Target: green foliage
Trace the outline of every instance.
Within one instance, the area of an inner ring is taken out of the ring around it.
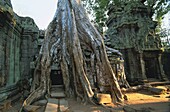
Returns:
[[[90,11],[87,11],[92,13],[94,14],[91,14],[94,18],[95,21],[93,21],[99,25],[99,26],[104,25],[104,21],[105,22],[107,18],[107,14],[106,14],[108,10],[109,5],[112,5],[110,4],[117,6],[115,7],[119,7],[122,5],[120,4],[130,3],[130,4],[135,2],[137,0],[82,0],[84,4],[85,7],[86,5],[86,9]],[[160,24],[161,24],[162,17],[169,11],[170,11],[170,2],[167,0],[139,0],[142,2],[147,6],[149,11],[150,11],[150,15],[151,17],[155,14],[156,21],[157,19]]]
[[[5,5],[0,2],[0,12],[4,13],[9,14],[11,18],[8,19],[12,22],[13,26],[14,25],[16,24],[16,20],[14,18],[14,14],[13,10],[9,5],[5,4]]]
[[[108,9],[108,7],[110,0],[82,0],[84,4],[85,7],[86,5],[86,9],[91,11],[87,11],[90,12],[94,13],[90,15],[94,16],[93,17],[95,21],[93,21],[99,25],[99,26],[103,26],[105,21],[106,21],[107,18],[106,17],[107,14],[106,13]]]
[[[162,44],[165,49],[169,49],[170,47],[170,29],[161,29],[160,34],[159,34],[161,38]]]
[[[156,30],[156,31],[159,35],[162,31],[160,30],[162,30],[161,26],[162,28],[161,24],[162,26],[162,21],[164,17],[164,15],[168,13],[170,10],[170,1],[166,0],[160,0],[156,1],[153,2],[155,2],[153,7],[152,8],[153,12],[154,10],[155,17],[154,15],[155,19],[156,21],[157,19],[158,24]]]
[[[156,19],[159,20],[161,18],[162,20],[162,18],[166,13],[170,11],[170,2],[169,2],[166,0],[162,0],[158,1],[158,3],[153,7],[153,11],[154,10],[156,15]]]

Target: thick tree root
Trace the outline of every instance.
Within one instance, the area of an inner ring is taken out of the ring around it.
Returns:
[[[111,66],[107,56],[105,45],[102,37],[91,23],[88,18],[84,9],[81,4],[81,0],[58,0],[58,4],[57,9],[55,16],[53,20],[49,25],[45,35],[45,39],[42,47],[40,53],[40,57],[36,69],[34,73],[34,78],[32,92],[28,98],[24,102],[23,106],[30,105],[34,101],[45,95],[46,93],[50,94],[50,76],[51,68],[50,68],[53,63],[59,63],[61,67],[65,89],[67,96],[75,96],[80,98],[85,102],[90,102],[94,104],[93,99],[94,93],[91,88],[99,88],[100,92],[104,92],[105,85],[109,82],[110,90],[109,90],[112,95],[113,101],[122,101],[123,97],[117,80]],[[85,50],[90,51],[90,63],[86,62],[86,57]],[[91,79],[90,78],[92,74],[96,76],[96,84],[91,83]],[[88,68],[87,65],[90,65],[94,70],[88,72]],[[86,48],[82,47],[85,46]]]
[[[23,112],[25,106],[31,105],[31,103],[37,100],[43,96],[45,95],[46,90],[43,89],[43,87],[39,87],[39,88],[32,92],[24,102],[19,112]]]

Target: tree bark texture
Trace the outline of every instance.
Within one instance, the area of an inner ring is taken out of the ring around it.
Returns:
[[[52,63],[59,63],[61,67],[65,89],[65,94],[66,92],[67,97],[72,96],[79,97],[82,101],[87,102],[93,102],[92,97],[93,99],[94,93],[93,88],[97,88],[99,92],[105,93],[109,91],[112,96],[112,101],[122,101],[123,99],[121,91],[117,80],[107,57],[106,48],[104,44],[103,38],[91,23],[86,14],[85,10],[81,4],[81,0],[58,0],[58,5],[56,13],[52,21],[49,25],[46,31],[45,38],[43,45],[41,49],[36,68],[34,72],[34,79],[31,91],[33,92],[29,96],[24,102],[23,106],[29,105],[34,101],[42,97],[50,92],[50,75],[51,67]],[[94,76],[97,80],[92,83],[88,78]],[[86,51],[88,51],[90,55],[88,58],[86,55]],[[87,62],[87,58],[90,60]],[[90,67],[90,73],[88,70]]]

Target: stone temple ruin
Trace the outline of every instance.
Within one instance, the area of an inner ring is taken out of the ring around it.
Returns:
[[[118,78],[119,80],[120,85],[123,86],[129,87],[129,84],[122,79],[126,79],[125,75],[124,66],[124,61],[121,53],[117,51],[113,52],[111,52],[108,50],[107,52],[109,60],[112,66],[114,72]],[[55,62],[57,63],[53,63],[53,65],[51,67],[51,77],[52,85],[63,85],[63,78],[60,65],[59,62]],[[44,30],[40,30],[38,42],[38,47],[39,51],[42,45],[44,40],[45,32]],[[89,64],[90,65],[90,54],[89,52],[91,51],[86,50],[85,53],[87,58],[86,60]],[[97,78],[95,77],[98,77],[93,74],[90,78],[92,83],[96,83]],[[89,67],[87,71],[90,72],[92,71],[92,67],[91,69],[89,65]],[[33,65],[32,70],[35,69],[34,63]]]
[[[143,1],[130,1],[126,2],[123,2],[120,7],[113,5],[110,6],[108,14],[109,18],[106,23],[109,29],[108,30],[108,37],[105,43],[112,47],[119,50],[123,55],[125,61],[124,66],[125,64],[125,70],[128,81],[132,82],[136,81],[140,82],[152,80],[152,79],[167,80],[167,76],[165,74],[163,69],[161,57],[163,52],[160,37],[156,34],[155,33],[155,29],[157,25],[157,22],[152,20],[152,16],[153,12],[145,5],[144,5]]]
[[[63,78],[60,65],[59,62],[55,62],[57,63],[53,63],[51,67],[51,78],[50,76],[52,83],[51,81],[52,85],[63,85]],[[40,30],[39,34],[38,45],[38,49],[40,50],[43,43],[45,34],[45,30]],[[32,69],[34,70],[35,69],[35,65]]]
[[[31,72],[30,66],[30,62],[34,61],[34,59],[38,52],[38,48],[37,44],[39,35],[39,30],[33,19],[28,17],[22,17],[18,16],[15,12],[13,12],[12,6],[10,1],[5,1],[1,0],[0,3],[0,101],[2,101],[14,96],[20,92],[19,88],[18,86],[20,82],[26,79],[28,80],[32,77]],[[15,100],[18,98],[14,98]]]
[[[108,29],[108,35],[105,40],[105,44],[110,47],[117,49],[124,55],[122,56],[117,53],[111,54],[108,50],[107,53],[110,61],[114,72],[118,78],[120,85],[124,86],[126,82],[123,82],[121,76],[126,76],[129,82],[133,82],[135,81],[139,83],[150,81],[153,79],[168,80],[168,78],[165,73],[169,73],[168,70],[168,66],[163,68],[161,55],[162,56],[163,52],[160,40],[158,35],[154,34],[157,23],[153,21],[146,7],[142,2],[136,1],[133,5],[133,3],[122,4],[121,7],[111,6],[108,13],[109,18],[107,22]],[[41,47],[44,37],[45,31],[39,29],[32,18],[28,17],[21,17],[16,14],[13,10],[10,0],[1,0],[0,3],[0,102],[6,101],[10,99],[10,102],[14,102],[23,96],[22,92],[30,88],[29,86],[33,77],[33,72],[35,68],[35,61]],[[56,63],[51,66],[51,76],[52,85],[63,85],[63,78],[60,65]],[[168,54],[163,56],[167,59],[163,61],[165,65],[168,59]],[[97,76],[93,75],[91,77],[91,81],[95,81]],[[86,56],[89,57],[88,50],[86,52],[85,50]],[[91,71],[90,66],[88,71]],[[22,87],[24,83],[26,86]],[[90,61],[87,57],[87,61]]]
[[[0,4],[0,36],[1,36],[0,41],[0,51],[1,49],[0,56],[0,101],[2,102],[8,99],[13,102],[20,98],[22,95],[22,91],[26,89],[28,89],[33,77],[33,72],[35,68],[35,61],[41,47],[44,37],[45,31],[39,29],[32,18],[28,17],[21,17],[19,16],[14,12],[10,1],[1,1]],[[114,71],[117,76],[120,74],[124,74],[124,68],[122,68],[123,64],[123,59],[120,55],[116,53],[112,54],[108,50],[108,55],[112,65]],[[56,63],[51,66],[52,72],[51,70],[51,75],[52,85],[63,85],[63,79],[60,66]],[[96,80],[96,76],[92,75],[91,80]],[[24,84],[27,84],[26,87],[20,87]],[[87,58],[88,57],[88,51],[86,51]],[[120,78],[119,77],[120,81],[118,82],[122,83]],[[88,58],[87,61],[89,60]]]

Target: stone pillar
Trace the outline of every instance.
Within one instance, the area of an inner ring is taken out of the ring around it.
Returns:
[[[130,81],[134,81],[134,75],[132,71],[134,71],[130,69],[134,69],[133,68],[131,64],[131,56],[132,58],[131,53],[131,49],[127,49],[128,61],[127,59],[128,65],[127,69],[128,67],[128,76],[127,76],[129,80],[130,78]]]
[[[166,81],[168,81],[168,79],[164,72],[162,62],[161,60],[162,54],[159,54],[158,57],[158,65],[159,67],[161,80]]]
[[[1,36],[0,37],[0,87],[4,86],[5,84],[5,65],[4,67],[5,63],[5,45],[4,36],[2,32],[0,31]]]
[[[147,79],[145,71],[145,63],[143,59],[143,53],[139,53],[140,64],[141,70],[141,78],[144,83],[145,81],[146,83]]]
[[[18,37],[16,37],[15,42],[15,83],[19,81],[20,79],[20,38]]]
[[[8,83],[7,83],[9,86],[14,84],[15,78],[14,80],[15,76],[14,78],[15,70],[15,64],[14,66],[15,59],[15,55],[14,57],[15,53],[15,49],[14,42],[15,42],[13,38],[14,37],[11,37],[10,44],[10,54],[9,58],[10,56],[9,68],[9,72]]]
[[[5,75],[6,85],[8,85],[8,82],[10,75],[9,76],[10,70],[10,50],[11,42],[9,41],[11,41],[10,37],[6,36],[5,37],[5,41],[6,39],[5,45],[6,43],[5,48],[5,73],[6,77]]]

